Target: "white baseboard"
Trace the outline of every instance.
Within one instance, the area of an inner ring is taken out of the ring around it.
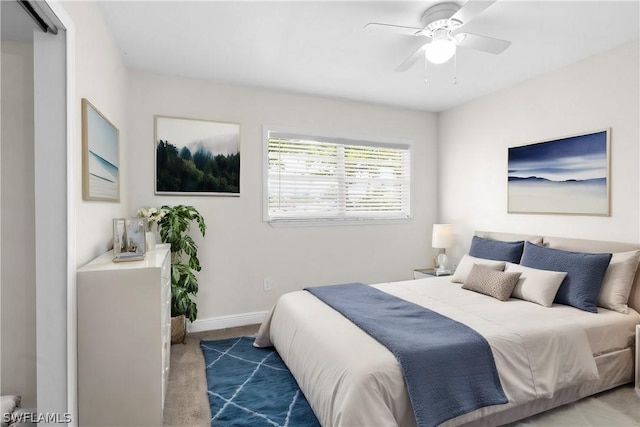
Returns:
[[[245,313],[240,314],[203,319],[197,319],[195,322],[187,324],[187,332],[197,332],[222,329],[226,328],[242,326],[254,324],[261,324],[268,312],[266,311]]]

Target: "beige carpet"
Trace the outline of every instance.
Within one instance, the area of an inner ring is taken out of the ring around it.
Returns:
[[[201,340],[215,340],[247,335],[253,335],[258,332],[259,325],[252,325],[242,327],[188,334],[184,344],[176,344],[171,346],[170,370],[165,401],[163,426],[189,427],[210,426],[210,408],[207,393],[204,358],[199,345]]]
[[[567,427],[571,426],[580,427],[630,427],[638,425],[638,421],[596,398],[588,397],[577,402],[569,404],[555,410],[545,412],[515,423],[508,426],[519,427],[547,427],[560,426]]]
[[[210,426],[210,411],[208,399],[203,355],[199,346],[200,340],[209,340],[222,339],[246,335],[254,335],[257,331],[260,325],[252,325],[242,327],[188,334],[185,343],[171,346],[170,371],[164,413],[164,426],[189,427]],[[582,400],[576,403],[521,421],[516,425],[525,426],[640,426],[640,398],[635,393],[633,385],[629,384]]]

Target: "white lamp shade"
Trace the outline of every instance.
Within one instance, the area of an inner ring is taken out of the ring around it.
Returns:
[[[456,50],[456,46],[454,42],[447,40],[437,40],[427,46],[426,51],[426,56],[429,61],[434,64],[441,64],[447,61],[453,57]]]
[[[450,38],[446,30],[437,30],[433,37],[433,42],[427,45],[425,52],[427,60],[435,64],[441,64],[453,57],[456,51],[456,44],[454,40]]]
[[[453,242],[453,228],[452,224],[434,224],[432,234],[432,248],[448,248],[452,246]]]

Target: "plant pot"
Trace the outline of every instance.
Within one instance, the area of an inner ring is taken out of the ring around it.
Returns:
[[[186,334],[186,318],[184,314],[179,316],[173,317],[171,319],[171,344],[177,344],[184,343],[185,338]]]

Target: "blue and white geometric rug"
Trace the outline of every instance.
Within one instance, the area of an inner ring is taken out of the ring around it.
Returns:
[[[211,425],[216,427],[233,426],[278,426],[305,427],[320,426],[318,421],[292,375],[274,348],[262,349],[253,347],[254,337],[242,337],[231,339],[212,341],[202,341],[200,345],[205,359],[208,394],[211,410]]]

